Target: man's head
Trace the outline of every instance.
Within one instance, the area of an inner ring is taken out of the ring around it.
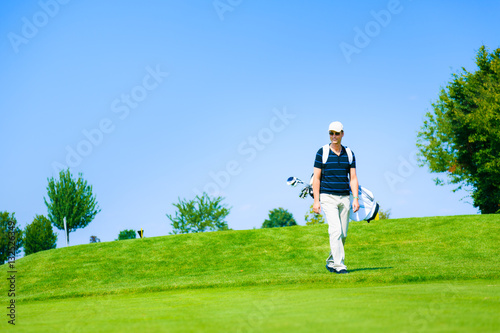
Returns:
[[[343,136],[344,135],[343,126],[341,122],[335,121],[336,122],[332,122],[329,126],[329,133],[331,141],[335,144],[336,143],[340,144]]]

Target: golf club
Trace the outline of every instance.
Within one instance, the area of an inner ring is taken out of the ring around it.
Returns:
[[[305,185],[303,189],[301,191],[299,195],[299,197],[303,199],[307,197],[308,193],[312,198],[313,196],[313,191],[312,186],[308,184],[306,185],[303,181],[296,177],[289,177],[287,180],[287,185],[294,187],[295,187],[299,184],[301,184]]]

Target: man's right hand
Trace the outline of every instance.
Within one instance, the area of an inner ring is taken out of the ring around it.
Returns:
[[[314,202],[313,207],[313,211],[317,214],[321,214],[321,206],[319,202]]]

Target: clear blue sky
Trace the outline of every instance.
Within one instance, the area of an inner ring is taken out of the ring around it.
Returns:
[[[478,213],[462,192],[452,193],[452,186],[436,187],[428,170],[415,165],[416,135],[440,90],[462,66],[475,71],[474,55],[483,43],[491,49],[500,47],[499,2],[495,1],[266,1],[262,0],[178,1],[113,1],[44,0],[38,1],[1,1],[0,8],[1,93],[0,150],[0,210],[14,212],[22,227],[31,222],[36,214],[48,214],[44,201],[48,177],[57,176],[57,166],[69,166],[75,177],[80,171],[92,187],[102,210],[86,229],[80,229],[70,235],[70,245],[88,243],[92,234],[104,241],[113,241],[121,230],[144,228],[146,236],[163,236],[172,230],[165,213],[173,214],[178,197],[190,199],[204,189],[225,197],[224,202],[233,208],[227,220],[231,229],[259,228],[272,208],[282,207],[291,211],[300,225],[312,201],[298,198],[299,189],[287,187],[286,178],[293,175],[305,179],[310,176],[316,151],[329,140],[327,131],[330,121],[342,121],[345,129],[344,144],[352,148],[356,156],[360,183],[373,191],[383,209],[390,209],[394,218]],[[58,247],[64,246],[64,234],[58,230]]]

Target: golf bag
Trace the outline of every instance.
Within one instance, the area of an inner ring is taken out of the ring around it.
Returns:
[[[379,204],[375,200],[373,193],[369,190],[359,185],[358,192],[358,197],[359,197],[358,201],[360,206],[357,212],[353,212],[352,205],[350,211],[350,219],[354,221],[361,221],[366,220],[368,223],[376,217],[378,213],[379,209]],[[351,203],[353,199],[351,192]]]

